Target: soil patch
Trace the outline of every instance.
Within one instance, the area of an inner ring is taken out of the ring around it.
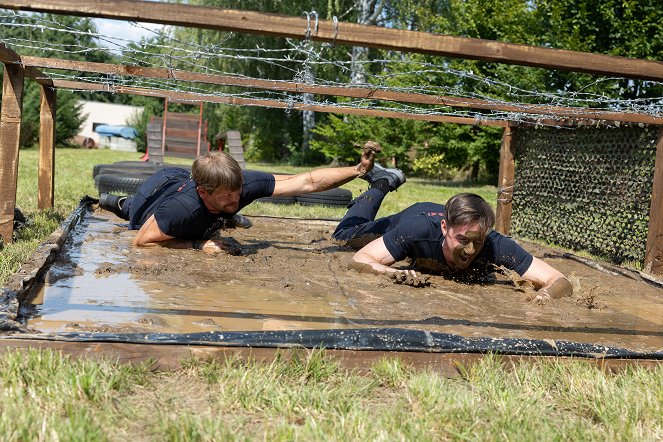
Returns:
[[[278,219],[254,217],[252,228],[225,231],[222,235],[234,237],[241,245],[241,254],[211,256],[197,250],[173,250],[165,248],[136,248],[130,245],[134,232],[127,231],[125,222],[104,211],[97,211],[87,217],[75,228],[58,258],[23,310],[29,312],[28,327],[45,332],[82,331],[128,331],[180,333],[219,331],[291,330],[391,327],[452,333],[465,337],[517,338],[565,340],[644,351],[663,350],[663,290],[645,282],[619,274],[609,274],[564,256],[562,252],[523,242],[526,249],[571,277],[576,289],[573,297],[554,300],[542,306],[530,301],[532,289],[508,276],[500,275],[481,284],[464,284],[433,275],[420,287],[398,284],[386,277],[349,270],[347,266],[353,251],[329,240],[336,223],[326,221]]]

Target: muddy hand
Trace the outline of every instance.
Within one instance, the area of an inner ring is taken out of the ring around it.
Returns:
[[[544,305],[548,303],[550,301],[551,297],[545,289],[543,289],[538,292],[537,292],[533,299],[534,302],[539,305]]]
[[[414,287],[425,287],[430,285],[429,276],[425,275],[421,275],[413,270],[398,270],[389,274],[389,275],[395,284],[399,284],[408,285]]]
[[[362,150],[362,155],[361,160],[357,168],[360,175],[358,176],[362,176],[368,172],[373,168],[375,157],[377,153],[381,152],[381,148],[380,144],[374,141],[367,141],[364,146]]]
[[[208,240],[203,247],[202,250],[207,253],[214,254],[224,252],[231,255],[239,255],[241,252],[241,245],[238,241],[233,238],[229,237],[220,237]]]

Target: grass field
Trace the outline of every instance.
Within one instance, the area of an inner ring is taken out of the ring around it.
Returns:
[[[385,359],[374,365],[368,375],[345,371],[323,351],[293,351],[271,363],[243,362],[183,361],[180,370],[161,372],[149,370],[148,366],[127,366],[109,360],[97,362],[65,357],[55,352],[34,350],[27,352],[3,352],[0,362],[0,433],[5,441],[84,441],[123,440],[180,441],[253,440],[357,440],[499,440],[510,441],[531,440],[650,441],[663,440],[663,369],[630,368],[613,375],[580,360],[555,360],[517,363],[507,367],[491,356],[463,371],[461,378],[447,379],[432,371],[413,370],[396,359]],[[96,195],[91,173],[93,164],[135,159],[137,155],[100,150],[57,149],[56,206],[52,212],[36,213],[36,150],[21,151],[17,204],[32,221],[15,243],[6,246],[0,257],[0,279],[5,280],[49,233],[54,230],[85,194]],[[387,214],[422,200],[443,201],[460,190],[476,191],[494,203],[495,187],[467,188],[411,181],[387,198],[381,214]],[[344,210],[258,204],[246,207],[245,214],[339,218]],[[295,172],[301,169],[281,168],[271,165],[250,165],[255,168],[277,172]],[[366,185],[362,180],[347,185],[355,194]]]

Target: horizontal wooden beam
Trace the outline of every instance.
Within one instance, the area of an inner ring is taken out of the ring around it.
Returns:
[[[440,115],[418,114],[403,112],[339,106],[306,104],[302,103],[293,103],[276,100],[251,99],[236,97],[224,97],[184,92],[167,91],[121,86],[117,86],[62,80],[55,80],[54,84],[57,88],[118,93],[147,96],[172,100],[188,101],[192,103],[203,102],[245,106],[253,106],[297,110],[302,111],[306,110],[318,112],[390,118],[407,119],[433,122],[505,127],[508,123],[504,121],[486,120],[475,118]]]
[[[268,80],[244,77],[198,73],[171,69],[133,66],[38,57],[22,56],[25,65],[53,69],[148,78],[167,79],[227,86],[233,86],[299,93],[306,93],[362,99],[390,101],[441,106],[546,115],[565,118],[588,119],[649,124],[663,124],[663,117],[656,117],[643,114],[624,112],[612,112],[596,109],[520,104],[516,105],[477,99],[391,91],[364,87],[320,86],[277,80]]]
[[[43,86],[52,86],[53,84],[51,79],[34,66],[25,64],[19,54],[18,54],[7,46],[4,42],[0,41],[0,62],[7,64],[14,64],[23,66],[25,76],[30,78]]]
[[[431,54],[440,56],[482,60],[486,61],[648,80],[663,81],[663,63],[654,61],[509,43],[371,26],[266,13],[159,2],[130,0],[84,0],[73,2],[69,0],[0,0],[0,8],[153,23],[303,39],[310,38],[316,41],[355,46],[362,46],[409,52]]]

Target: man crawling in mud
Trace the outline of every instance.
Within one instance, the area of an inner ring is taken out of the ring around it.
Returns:
[[[516,273],[539,289],[534,298],[537,303],[544,304],[552,298],[559,298],[571,295],[573,290],[571,283],[564,275],[543,261],[528,253],[512,239],[493,230],[495,215],[491,206],[480,196],[469,193],[460,193],[450,198],[445,205],[428,202],[417,203],[399,213],[375,220],[379,208],[387,193],[396,189],[405,182],[405,177],[399,169],[385,169],[377,164],[372,170],[363,176],[371,185],[369,189],[353,201],[332,236],[336,241],[359,249],[352,258],[351,267],[360,272],[368,272],[388,275],[400,283],[416,286],[426,285],[428,279],[413,270],[399,270],[390,266],[396,262],[408,258],[417,270],[429,273],[441,274],[454,279],[471,280],[485,276],[500,268],[505,268]]]
[[[219,238],[214,234],[221,228],[235,222],[234,227],[250,227],[250,220],[237,215],[242,208],[261,197],[280,196],[289,196],[322,191],[337,187],[369,172],[373,168],[375,156],[381,149],[378,143],[369,141],[364,146],[360,162],[355,166],[317,169],[296,175],[275,175],[265,172],[242,170],[236,160],[225,152],[210,152],[199,157],[194,161],[191,172],[181,168],[168,168],[158,171],[144,182],[134,196],[126,197],[102,193],[99,202],[101,207],[130,222],[129,228],[138,231],[132,243],[137,246],[152,246],[159,245],[172,248],[196,248],[208,253],[224,252],[235,254],[239,252],[239,244],[231,238]]]

